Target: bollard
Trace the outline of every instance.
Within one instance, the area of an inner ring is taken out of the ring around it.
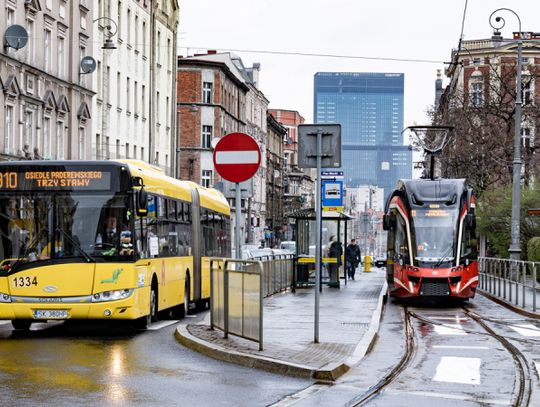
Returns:
[[[364,272],[370,272],[371,270],[371,257],[368,255],[366,255],[364,259]]]

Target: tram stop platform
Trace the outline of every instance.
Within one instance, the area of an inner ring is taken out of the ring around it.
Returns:
[[[376,337],[383,308],[383,299],[386,292],[385,270],[373,267],[368,273],[357,270],[355,280],[348,280],[346,285],[342,279],[340,288],[335,288],[324,285],[320,295],[319,322],[319,343],[314,343],[314,317],[315,287],[297,288],[294,294],[291,290],[265,298],[263,308],[263,340],[264,350],[259,351],[259,344],[230,334],[226,340],[222,331],[210,328],[210,313],[202,322],[195,324],[186,319],[177,327],[176,336],[178,341],[189,348],[216,359],[287,375],[310,378],[322,381],[333,381],[346,372],[363,358],[374,341]]]

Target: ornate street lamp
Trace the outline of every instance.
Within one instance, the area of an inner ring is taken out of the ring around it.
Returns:
[[[107,29],[106,38],[101,48],[105,50],[112,50],[117,49],[117,48],[116,44],[112,41],[112,37],[114,37],[117,33],[117,26],[116,22],[112,19],[108,17],[102,16],[92,21],[95,22],[102,20],[106,20],[108,24],[104,27]],[[111,30],[114,28],[114,31]]]
[[[491,13],[489,18],[489,22],[494,31],[494,35],[500,35],[499,30],[503,28],[505,24],[504,18],[494,14],[504,11],[514,14],[518,21],[519,27],[519,31],[517,34],[517,72],[516,87],[515,110],[515,129],[514,150],[513,169],[512,192],[511,234],[511,243],[509,248],[510,258],[514,260],[520,260],[521,249],[520,248],[520,203],[521,169],[522,162],[521,159],[521,111],[522,99],[521,95],[522,79],[522,54],[523,34],[521,26],[521,20],[516,12],[508,8],[500,8]],[[516,37],[514,32],[514,39]]]

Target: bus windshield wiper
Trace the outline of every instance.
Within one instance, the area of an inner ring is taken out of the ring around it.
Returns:
[[[62,233],[68,241],[74,245],[76,249],[80,252],[87,262],[96,262],[96,260],[85,251],[84,250],[81,246],[79,242],[74,239],[65,230],[61,228],[57,228],[56,230]]]
[[[36,248],[38,243],[39,243],[39,239],[36,237],[34,240],[27,245],[23,253],[19,255],[15,261],[9,265],[9,267],[6,272],[10,273],[16,271],[17,267],[25,262],[25,260],[28,260],[28,255],[29,257],[30,252]]]
[[[451,260],[453,259],[450,256],[453,250],[453,246],[451,245],[450,245],[444,254],[434,267],[439,267],[446,259]]]

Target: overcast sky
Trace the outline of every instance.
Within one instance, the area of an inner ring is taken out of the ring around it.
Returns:
[[[313,77],[316,72],[332,71],[349,72],[399,72],[405,74],[405,126],[427,124],[425,111],[434,102],[434,84],[437,69],[444,70],[452,49],[457,47],[461,31],[465,0],[388,0],[384,1],[352,0],[180,0],[179,50],[182,55],[208,49],[276,51],[354,56],[439,61],[434,63],[281,55],[236,51],[247,67],[256,62],[261,62],[260,88],[270,101],[270,107],[297,110],[305,117],[307,123],[313,123]],[[468,0],[463,35],[465,40],[489,38],[493,32],[488,18],[497,8],[506,7],[513,9],[520,17],[523,31],[540,31],[540,0]],[[506,26],[502,31],[504,38],[510,38],[512,31],[518,31],[518,21],[515,15],[505,12]]]

